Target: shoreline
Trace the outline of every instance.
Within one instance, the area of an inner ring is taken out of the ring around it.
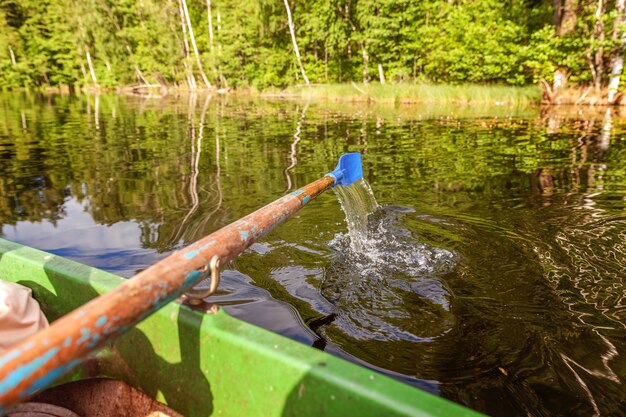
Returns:
[[[283,89],[271,88],[260,90],[250,87],[239,89],[202,89],[192,90],[182,87],[154,85],[137,85],[108,88],[86,86],[72,88],[68,86],[48,87],[32,89],[23,88],[6,91],[18,91],[51,94],[71,95],[84,93],[88,94],[111,93],[130,96],[145,97],[188,96],[192,94],[201,95],[211,94],[240,97],[279,99],[308,99],[337,102],[414,105],[419,104],[444,104],[467,105],[479,104],[502,105],[530,105],[541,104],[541,90],[537,85],[518,87],[513,86],[469,84],[455,85],[416,84],[388,84],[382,85],[378,83],[360,84],[353,83],[342,84],[322,84],[289,86]]]
[[[113,88],[100,88],[88,87],[72,88],[66,85],[33,89],[22,88],[5,91],[20,91],[28,93],[58,94],[62,95],[112,93],[127,96],[159,98],[195,95],[216,95],[268,99],[300,99],[341,103],[396,105],[455,105],[462,106],[483,105],[508,107],[524,105],[591,107],[626,106],[626,101],[621,93],[614,104],[610,105],[607,99],[608,89],[596,90],[590,87],[569,87],[556,92],[546,91],[540,84],[525,86],[488,85],[472,84],[448,85],[438,84],[358,84],[354,83],[340,84],[295,85],[283,89],[275,88],[260,90],[251,87],[242,89],[204,89],[192,90],[175,86],[145,85],[122,86]]]

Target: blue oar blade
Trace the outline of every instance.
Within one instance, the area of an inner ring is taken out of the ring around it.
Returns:
[[[363,177],[362,165],[361,160],[361,155],[357,152],[353,152],[342,155],[335,170],[330,174],[335,177],[335,185],[347,186]]]

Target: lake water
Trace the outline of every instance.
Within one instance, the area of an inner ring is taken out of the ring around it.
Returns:
[[[253,246],[224,271],[220,291],[211,299],[237,317],[367,366],[454,401],[495,416],[624,415],[626,367],[626,122],[614,111],[569,108],[549,111],[536,108],[373,107],[362,104],[245,100],[225,97],[133,98],[110,95],[69,97],[15,94],[0,96],[0,236],[129,277],[174,251],[332,170],[341,153],[362,151],[365,176],[380,207],[368,218],[363,241],[351,241],[337,195],[328,191]]]

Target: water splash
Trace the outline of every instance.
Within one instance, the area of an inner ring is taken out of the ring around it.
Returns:
[[[368,232],[369,216],[381,207],[378,203],[369,184],[365,179],[361,178],[348,186],[338,186],[333,188],[339,200],[342,209],[345,215],[349,233],[351,239],[350,246],[355,251],[360,251],[365,249]]]
[[[453,326],[454,318],[450,310],[450,292],[441,277],[455,268],[457,260],[456,253],[422,243],[403,224],[403,217],[414,210],[406,207],[382,206],[378,204],[368,183],[362,179],[346,187],[334,187],[346,217],[349,233],[336,235],[329,245],[335,252],[331,267],[327,269],[321,290],[323,296],[335,306],[337,316],[333,324],[343,332],[357,339],[428,341],[444,334]]]

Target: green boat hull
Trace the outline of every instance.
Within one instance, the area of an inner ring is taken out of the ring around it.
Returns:
[[[341,359],[236,319],[221,310],[211,313],[198,312],[178,303],[170,303],[96,353],[63,381],[70,381],[100,377],[120,379],[186,416],[347,416],[420,416],[473,417],[481,414]],[[18,283],[30,287],[49,320],[53,321],[123,282],[121,277],[47,253],[18,244],[0,239],[0,279]]]

